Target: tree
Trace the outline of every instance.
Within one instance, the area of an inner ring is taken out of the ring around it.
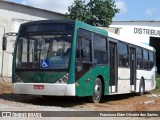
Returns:
[[[68,6],[68,10],[69,14],[67,14],[67,18],[73,20],[79,20],[84,22],[85,20],[86,22],[86,16],[87,12],[86,7],[88,6],[85,5],[85,1],[79,0],[74,0],[74,2],[69,8]]]
[[[111,0],[91,0],[86,4],[85,5],[85,1],[81,0],[74,0],[74,2],[68,9],[69,14],[67,14],[67,18],[73,20],[77,20],[82,21],[89,24],[96,26],[104,26],[108,27],[112,22],[112,20],[115,15],[115,14],[119,12],[119,10],[120,9],[116,8],[115,1]]]

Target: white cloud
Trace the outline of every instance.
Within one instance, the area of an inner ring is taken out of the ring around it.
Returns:
[[[23,4],[36,7],[39,8],[45,9],[61,13],[66,13],[68,10],[68,6],[69,6],[75,1],[73,0],[23,0],[22,3]],[[121,9],[120,10],[120,13],[126,13],[127,11],[127,7],[126,3],[122,0],[116,0],[116,4],[117,8]],[[86,4],[87,3],[91,0],[85,0]]]
[[[66,13],[68,10],[68,6],[70,6],[73,2],[75,0],[23,0],[22,3],[23,4],[32,6],[45,9],[55,11],[55,12]]]
[[[149,8],[145,10],[145,15],[150,17],[151,16],[152,16],[157,13],[157,8]]]
[[[120,9],[120,13],[126,13],[127,11],[127,4],[122,0],[117,0],[115,1],[116,7]]]

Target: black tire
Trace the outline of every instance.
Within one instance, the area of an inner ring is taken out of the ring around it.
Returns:
[[[53,99],[55,97],[52,96],[42,95],[43,98],[48,99]]]
[[[94,85],[94,92],[92,96],[90,97],[89,98],[90,101],[94,103],[99,103],[101,99],[102,95],[102,83],[100,79],[98,78],[97,77]]]
[[[141,78],[140,83],[139,91],[138,95],[140,96],[144,95],[145,91],[145,83],[143,78]]]

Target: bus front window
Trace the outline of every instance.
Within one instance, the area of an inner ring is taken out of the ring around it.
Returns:
[[[71,47],[72,35],[61,34],[57,34],[55,35],[33,35],[23,36],[19,37],[19,38],[17,46],[17,69],[68,69],[69,60],[71,53]]]

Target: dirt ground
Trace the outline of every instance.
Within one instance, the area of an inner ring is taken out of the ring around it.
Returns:
[[[28,103],[34,105],[38,105],[63,107],[67,107],[80,110],[84,110],[101,111],[160,111],[160,98],[156,97],[147,97],[153,93],[148,93],[142,96],[136,96],[135,94],[115,95],[110,96],[106,96],[103,98],[101,103],[89,103],[86,98],[70,97],[56,97],[48,98],[50,99],[40,96],[29,96],[25,97],[22,95],[14,95],[12,89],[11,85],[12,86],[10,82],[5,82],[1,80],[0,83],[0,105],[3,101],[3,104],[6,100],[6,104],[11,104],[10,102],[24,103]],[[160,92],[154,92],[154,95],[160,95]]]
[[[9,94],[13,93],[12,89],[11,85],[12,86],[10,82],[6,82],[2,80],[0,80],[0,94]]]

